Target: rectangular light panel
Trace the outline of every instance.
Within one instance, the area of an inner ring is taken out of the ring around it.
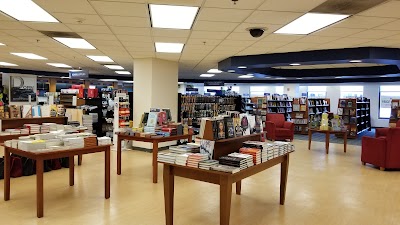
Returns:
[[[181,53],[183,49],[184,45],[185,44],[179,43],[168,43],[156,42],[155,44],[156,52],[163,53]]]
[[[47,12],[31,0],[1,0],[0,9],[2,12],[20,21],[39,22],[60,22],[52,16]]]
[[[206,72],[211,73],[221,73],[224,72],[217,69],[211,69]]]
[[[0,43],[0,46],[4,46],[6,44]]]
[[[19,66],[16,64],[5,62],[0,62],[0,66]]]
[[[117,65],[103,65],[106,67],[113,70],[123,70],[125,69],[121,66]]]
[[[21,57],[29,59],[40,60],[47,60],[47,58],[31,53],[11,53],[11,54]]]
[[[106,56],[98,56],[88,55],[86,56],[94,61],[99,62],[114,62],[110,57]]]
[[[215,74],[201,74],[200,77],[211,77],[215,76]]]
[[[60,63],[47,63],[48,65],[60,68],[72,68],[72,67],[66,64]]]
[[[68,38],[58,37],[54,37],[52,38],[63,44],[71,48],[78,49],[96,49],[96,48],[84,39],[80,38]]]
[[[122,74],[127,75],[132,74],[128,71],[114,71],[118,74]]]
[[[163,5],[151,4],[149,5],[152,27],[157,28],[180,29],[191,29],[193,24],[199,8],[190,6],[185,6]]]
[[[349,17],[349,15],[334,14],[312,13],[307,13],[293,21],[280,29],[274,32],[278,34],[291,34],[304,35],[309,34],[328,26],[333,24],[339,21]]]
[[[251,75],[240,75],[242,76],[238,76],[238,78],[252,78],[255,76]]]

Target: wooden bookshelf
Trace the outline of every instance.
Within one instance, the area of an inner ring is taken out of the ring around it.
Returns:
[[[396,127],[396,124],[397,122],[400,118],[400,99],[392,99],[391,104],[391,114],[389,122],[389,127]]]
[[[370,132],[371,128],[370,103],[370,99],[365,98],[340,98],[338,105],[338,110],[337,114],[343,119],[344,124],[348,126],[348,138],[356,138],[359,133],[369,130]]]
[[[277,95],[278,94],[275,94],[271,96],[266,96],[266,105],[265,103],[266,109],[266,113],[269,114],[283,114],[286,120],[287,121],[291,121],[292,105],[293,101],[290,97]]]
[[[264,127],[262,128],[265,128],[266,116],[267,112],[266,107],[266,98],[264,97],[254,97],[251,99],[254,104],[254,115],[261,116]]]

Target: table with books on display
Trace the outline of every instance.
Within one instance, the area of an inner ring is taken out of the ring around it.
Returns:
[[[43,174],[46,168],[46,161],[64,158],[68,158],[69,176],[69,182],[70,186],[74,186],[74,156],[78,155],[102,152],[105,152],[105,197],[107,200],[110,196],[110,153],[111,139],[106,137],[97,137],[90,133],[70,133],[63,131],[59,131],[43,134],[38,134],[22,137],[18,139],[5,141],[4,146],[4,201],[10,200],[10,177],[18,171],[21,173],[26,170],[30,170],[32,175],[36,173],[36,187],[37,209],[37,218],[43,217],[44,213],[43,180]],[[30,160],[30,168],[23,168],[20,156]]]
[[[335,130],[331,129],[331,128],[326,130],[322,130],[318,128],[309,128],[308,131],[308,136],[309,134],[308,141],[308,147],[309,151],[311,149],[312,135],[314,133],[324,133],[325,135],[325,144],[326,154],[329,154],[330,134],[338,134],[342,136],[343,136],[344,144],[344,151],[346,154],[347,146],[347,138],[348,134],[347,129],[341,130]]]

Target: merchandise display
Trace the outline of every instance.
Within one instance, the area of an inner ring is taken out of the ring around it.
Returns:
[[[392,99],[391,102],[391,113],[389,123],[389,127],[397,127],[397,124],[400,118],[400,99]]]
[[[348,138],[356,138],[358,134],[366,130],[370,131],[372,126],[371,125],[370,101],[370,99],[363,97],[357,98],[343,98],[339,99],[338,107],[338,111],[337,113],[343,121],[343,122],[348,128]]]
[[[266,98],[266,106],[267,114],[283,114],[286,120],[287,121],[291,121],[292,117],[291,116],[292,111],[293,113],[293,109],[292,102],[293,102],[292,98],[287,96],[286,94],[282,95],[276,94],[272,94],[274,95],[268,95],[264,98]]]

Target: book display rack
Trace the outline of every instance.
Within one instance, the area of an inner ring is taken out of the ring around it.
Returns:
[[[367,130],[371,130],[370,102],[370,99],[365,98],[340,98],[338,105],[338,110],[337,114],[343,119],[344,124],[348,126],[349,130],[348,137],[351,138],[356,138],[358,134],[362,132]]]
[[[389,123],[389,127],[396,127],[396,124],[397,122],[400,118],[400,99],[392,99],[391,104],[391,113]]]
[[[265,129],[266,116],[267,112],[267,102],[265,97],[256,97],[252,98],[252,101],[255,105],[254,111],[254,115],[260,116],[264,125],[263,129]]]
[[[326,98],[310,98],[303,97],[299,98],[293,98],[293,104],[292,121],[295,125],[295,133],[302,134],[308,134],[308,127],[309,123],[313,120],[320,120],[322,113],[330,112],[330,99]]]
[[[272,96],[266,96],[266,106],[267,114],[272,114],[276,113],[280,114],[284,114],[285,117],[287,121],[291,121],[292,117],[291,116],[292,110],[293,112],[292,102],[293,102],[292,98],[291,98],[286,95],[273,94]]]

